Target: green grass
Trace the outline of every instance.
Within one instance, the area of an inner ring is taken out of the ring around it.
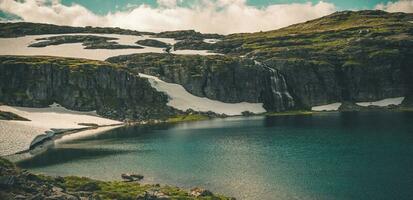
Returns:
[[[53,64],[56,67],[69,67],[70,70],[79,70],[81,71],[86,70],[90,70],[95,69],[99,67],[103,67],[122,68],[122,66],[102,61],[85,59],[75,58],[54,57],[50,56],[0,56],[0,63],[5,64],[16,64],[27,65],[33,67]]]
[[[187,115],[180,115],[172,117],[167,119],[166,122],[171,123],[177,123],[181,122],[196,121],[205,120],[209,119],[209,117],[205,115],[197,114],[191,114]]]
[[[311,115],[317,112],[302,110],[294,110],[292,111],[276,112],[271,112],[263,114],[266,116],[282,116],[299,115]]]

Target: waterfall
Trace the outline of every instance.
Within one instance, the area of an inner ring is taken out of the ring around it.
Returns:
[[[294,106],[294,102],[292,97],[289,93],[288,91],[286,82],[284,78],[277,70],[269,67],[265,67],[270,71],[270,86],[271,88],[274,101],[277,110],[285,110],[293,107]]]
[[[279,72],[279,71],[270,67],[269,67],[262,63],[255,60],[254,59],[254,63],[263,67],[269,71],[270,75],[270,89],[271,94],[269,94],[270,98],[267,98],[267,101],[270,100],[273,102],[265,102],[263,103],[272,105],[273,110],[277,111],[281,111],[289,109],[293,107],[294,107],[294,101],[288,90],[286,82],[284,78]]]

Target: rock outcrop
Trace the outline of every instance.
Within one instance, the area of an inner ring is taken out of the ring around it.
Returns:
[[[215,52],[223,53],[233,56],[243,56],[255,59],[275,69],[284,76],[290,93],[299,108],[308,108],[313,106],[337,102],[347,102],[374,101],[386,98],[405,96],[411,96],[413,89],[413,22],[413,14],[399,13],[389,13],[382,11],[368,11],[350,11],[338,12],[324,17],[277,30],[247,34],[235,34],[227,36],[215,43]]]
[[[96,110],[98,114],[107,117],[117,119],[163,119],[175,113],[175,110],[167,106],[167,96],[151,87],[147,79],[141,78],[129,72],[123,67],[105,62],[89,60],[52,57],[10,56],[0,56],[0,101],[9,105],[33,107],[45,107],[55,102],[60,104],[66,108],[74,110],[87,111]]]
[[[251,59],[247,59],[216,55],[211,56],[183,55],[149,53],[147,54],[137,54],[114,57],[108,59],[109,62],[118,63],[123,65],[136,73],[143,73],[159,77],[165,81],[180,84],[189,92],[197,96],[204,97],[229,103],[248,102],[255,103],[260,102],[264,103],[264,107],[269,111],[281,111],[290,109],[294,107],[294,102],[290,95],[285,81],[281,74],[277,71]]]
[[[163,48],[170,47],[171,45],[167,43],[154,39],[143,39],[145,40],[140,40],[135,43],[140,45],[152,47]]]
[[[399,13],[389,13],[382,11],[349,11],[339,12],[317,19],[276,30],[264,32],[225,35],[203,34],[192,30],[186,31],[169,31],[156,34],[156,37],[174,38],[180,41],[175,44],[175,49],[205,49],[226,55],[201,56],[197,55],[148,54],[127,55],[109,58],[108,62],[124,64],[133,74],[143,73],[157,76],[165,81],[180,84],[189,92],[198,96],[231,103],[242,102],[262,102],[268,111],[280,111],[292,109],[308,109],[313,106],[341,102],[350,102],[374,101],[395,97],[406,97],[404,106],[412,106],[413,86],[413,14]],[[215,43],[203,42],[207,38],[220,38]],[[8,35],[7,31],[0,29],[0,35]],[[15,34],[19,33],[15,28],[11,28]],[[72,108],[74,103],[67,102]]]
[[[174,46],[174,50],[212,50],[215,48],[214,44],[210,43],[207,43],[202,40],[197,40],[185,39],[187,40],[182,40],[175,43]]]
[[[216,39],[224,37],[222,36],[224,35],[214,34],[208,34],[197,32],[194,30],[180,30],[176,31],[166,31],[158,33],[155,34],[155,37],[162,38],[173,38],[177,40],[193,40],[212,39]]]

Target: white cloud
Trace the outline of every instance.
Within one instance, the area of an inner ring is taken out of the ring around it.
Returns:
[[[83,6],[75,4],[68,6],[62,4],[54,0],[52,4],[47,0],[27,0],[23,2],[17,2],[13,0],[0,0],[0,10],[19,16],[25,21],[32,22],[53,23],[53,24],[77,26],[105,26],[118,27],[138,30],[143,31],[152,31],[156,32],[170,30],[194,29],[203,32],[212,32],[228,34],[238,32],[250,32],[271,30],[287,26],[296,23],[302,22],[324,16],[337,10],[334,4],[328,3],[321,1],[315,4],[309,3],[275,4],[262,8],[247,5],[246,0],[218,0],[214,1],[200,0],[199,3],[185,7],[179,6],[180,0],[158,0],[159,7],[155,8],[145,5],[140,5],[124,11],[120,11],[103,15],[96,15]]]
[[[376,7],[376,9],[383,10],[389,12],[398,12],[413,13],[413,0],[402,0],[394,2],[389,2],[386,4],[378,4]]]
[[[162,7],[176,7],[178,2],[176,1],[178,0],[157,0],[158,5],[160,5]]]

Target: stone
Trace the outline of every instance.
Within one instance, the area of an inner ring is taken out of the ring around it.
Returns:
[[[137,200],[170,200],[171,198],[167,195],[157,190],[147,190],[149,191],[145,191],[144,194],[138,195],[136,199]]]
[[[190,190],[190,195],[194,196],[195,197],[202,197],[213,196],[213,193],[211,191],[201,188],[197,187]]]
[[[28,199],[26,196],[22,195],[17,195],[13,198],[16,200],[24,200]]]
[[[144,177],[143,175],[135,174],[121,174],[121,178],[125,181],[128,182],[139,181],[143,179]]]
[[[101,189],[99,185],[97,184],[99,183],[93,182],[89,182],[83,185],[79,186],[78,191],[94,191],[99,190]]]
[[[10,176],[6,175],[8,176],[0,176],[0,187],[11,187],[15,184],[16,180],[16,177],[14,176]]]

